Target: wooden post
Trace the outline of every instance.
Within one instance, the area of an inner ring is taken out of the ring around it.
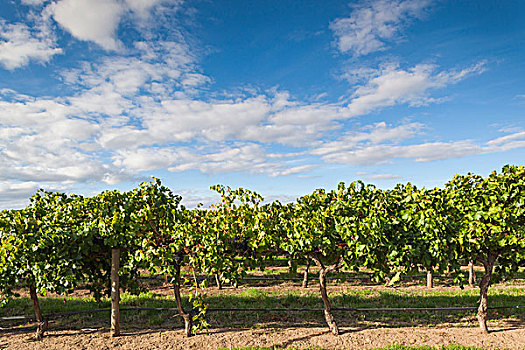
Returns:
[[[120,335],[119,316],[119,306],[120,296],[119,277],[120,253],[120,249],[116,248],[112,248],[111,273],[111,336],[115,337]]]
[[[427,288],[433,288],[433,275],[432,270],[427,270]]]
[[[289,256],[288,261],[288,272],[289,278],[295,278],[297,273],[297,261],[296,261],[291,257],[293,256]]]
[[[39,304],[38,297],[36,291],[35,285],[34,284],[30,284],[29,288],[30,292],[30,296],[33,303],[34,310],[37,323],[37,328],[36,332],[35,337],[37,340],[41,340],[48,326],[48,321],[43,318]]]
[[[469,273],[468,282],[470,287],[474,287],[476,282],[476,276],[474,270],[474,266],[473,261],[470,261],[468,265],[468,269]]]
[[[310,264],[310,259],[308,255],[306,258],[306,265],[303,277],[302,286],[302,288],[308,288],[308,276]]]

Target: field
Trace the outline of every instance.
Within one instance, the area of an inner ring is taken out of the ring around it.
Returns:
[[[25,210],[3,210],[0,220],[0,292],[3,348],[191,348],[384,348],[390,346],[438,346],[449,345],[520,349],[525,348],[525,280],[524,168],[508,166],[484,179],[476,175],[456,176],[444,189],[418,190],[410,184],[384,191],[357,181],[328,192],[320,188],[288,205],[277,202],[261,205],[262,197],[248,189],[212,186],[222,198],[208,210],[179,208],[180,198],[156,179],[127,192],[105,191],[93,197],[38,191]],[[310,288],[302,287],[302,270],[310,268]],[[478,287],[459,288],[474,281],[468,265],[476,269]],[[424,278],[436,273],[434,286]],[[515,278],[498,285],[508,275]]]
[[[122,337],[112,338],[109,333],[109,311],[90,314],[77,314],[53,318],[49,325],[49,329],[42,341],[33,340],[34,326],[30,323],[11,322],[2,324],[0,348],[11,349],[27,348],[32,349],[85,349],[89,348],[158,349],[168,348],[187,349],[210,349],[238,347],[340,349],[382,348],[396,344],[410,346],[440,346],[454,344],[489,349],[496,348],[525,349],[525,309],[504,309],[490,311],[489,318],[490,334],[484,336],[478,329],[474,311],[362,312],[334,311],[334,315],[342,331],[342,335],[334,336],[328,331],[321,311],[284,312],[280,311],[209,311],[207,316],[210,326],[208,333],[201,331],[198,335],[188,338],[183,335],[183,322],[174,311],[121,311]],[[372,308],[411,308],[476,307],[479,297],[479,288],[458,288],[445,279],[437,279],[436,286],[430,290],[423,285],[423,278],[405,279],[394,288],[358,280],[343,281],[331,280],[329,287],[330,297],[333,307]],[[301,288],[300,281],[280,280],[286,276],[284,269],[276,268],[250,275],[238,288],[227,285],[221,290],[212,285],[205,289],[205,300],[212,309],[236,308],[322,308],[316,280],[312,272],[309,289]],[[175,308],[171,286],[160,279],[143,279],[143,285],[148,291],[137,296],[122,293],[121,309],[136,307],[161,308]],[[50,295],[39,299],[44,315],[110,307],[110,299],[97,303],[86,290],[78,289],[66,298]],[[525,285],[521,278],[491,287],[489,294],[489,306],[508,306],[523,305],[525,300]],[[2,317],[17,315],[32,315],[32,305],[28,295],[21,291],[21,297],[11,300],[7,307],[0,310]],[[186,289],[184,303],[188,305]]]

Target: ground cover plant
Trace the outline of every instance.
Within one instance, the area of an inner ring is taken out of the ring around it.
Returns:
[[[323,326],[323,305],[314,286],[308,289],[284,283],[278,287],[256,288],[247,286],[237,288],[225,286],[221,292],[211,287],[202,300],[215,309],[231,309],[226,312],[208,312],[208,321],[212,328],[247,328],[301,326],[306,327]],[[333,308],[346,307],[369,309],[370,308],[418,308],[475,307],[479,297],[477,289],[462,289],[451,287],[446,287],[430,290],[410,284],[401,284],[395,288],[385,287],[378,285],[356,289],[354,284],[346,283],[337,283],[330,294]],[[352,312],[335,310],[334,313],[340,320],[341,327],[368,327],[372,326],[391,327],[421,326],[425,327],[454,326],[472,326],[475,319],[475,311],[433,312]],[[175,296],[166,289],[156,289],[157,284],[152,284],[149,292],[138,295],[122,294],[121,309],[137,307],[150,308],[169,308],[173,310],[157,311],[121,311],[121,326],[128,329],[144,326],[165,329],[175,329],[183,327],[183,321],[177,316]],[[110,298],[97,301],[92,297],[57,297],[40,298],[41,308],[45,314],[61,313],[110,307]],[[109,311],[91,315],[81,314],[55,318],[52,323],[53,328],[107,328]],[[511,306],[519,304],[525,297],[525,292],[521,286],[515,287],[509,284],[503,284],[492,289],[489,294],[494,306]],[[525,324],[525,309],[520,309],[490,310],[491,324],[495,325],[520,326]],[[29,297],[12,299],[6,308],[0,310],[2,317],[31,314],[31,301]],[[237,312],[233,309],[254,307],[266,309],[282,308],[286,309],[301,308],[319,310],[306,312],[260,311]],[[191,304],[188,300],[188,289],[184,289],[182,301],[186,308],[190,308]]]

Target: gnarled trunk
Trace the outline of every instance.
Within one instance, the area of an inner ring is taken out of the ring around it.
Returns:
[[[192,318],[190,313],[186,313],[182,305],[181,295],[180,290],[180,264],[177,263],[175,267],[176,267],[176,274],[173,283],[174,294],[176,302],[179,315],[183,318],[185,326],[185,335],[189,338],[192,334]]]
[[[330,330],[334,335],[339,335],[339,329],[332,314],[330,300],[329,302],[327,291],[327,281],[326,277],[328,273],[332,271],[337,271],[341,266],[343,261],[342,257],[337,264],[332,265],[325,267],[316,254],[312,254],[311,258],[316,264],[320,269],[319,273],[319,277],[320,291],[324,307],[324,313],[325,319]]]
[[[39,304],[38,297],[36,291],[35,285],[34,284],[30,284],[29,288],[30,292],[30,296],[33,303],[34,311],[37,324],[37,328],[36,332],[35,337],[37,340],[41,340],[48,326],[48,321],[43,318]]]
[[[119,277],[120,253],[120,249],[112,249],[111,272],[111,328],[110,332],[112,337],[120,336],[119,315],[119,308],[120,294]]]
[[[308,255],[306,258],[306,265],[305,270],[303,275],[302,288],[308,288],[308,276],[310,265],[310,259]]]
[[[220,290],[222,290],[222,283],[220,277],[218,273],[216,273],[215,276],[217,287]]]
[[[483,265],[485,270],[480,285],[480,302],[478,310],[477,316],[481,331],[484,333],[488,333],[487,322],[487,307],[488,309],[487,295],[491,280],[493,271],[494,264],[497,257],[497,253],[493,252],[489,252],[486,260],[478,258],[478,259]]]

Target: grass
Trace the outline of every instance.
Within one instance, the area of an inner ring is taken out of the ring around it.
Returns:
[[[372,290],[346,290],[340,293],[331,293],[332,307],[373,308],[390,307],[397,308],[476,307],[479,296],[476,290],[438,291]],[[372,325],[385,327],[398,326],[416,326],[459,325],[463,326],[474,325],[475,319],[475,311],[462,311],[449,313],[441,312],[377,312],[359,313],[340,311],[334,311],[334,315],[341,326],[348,326],[367,327]],[[217,294],[207,299],[211,307],[218,308],[234,307],[245,308],[255,307],[259,308],[321,308],[321,303],[317,291],[296,291],[284,293],[276,292],[266,292],[251,287],[234,296]],[[210,314],[211,323],[219,325],[226,323],[242,327],[251,327],[255,324],[261,324],[278,326],[283,324],[292,325],[299,323],[304,326],[324,326],[322,314],[318,312],[269,312],[263,313],[253,312]],[[522,288],[506,288],[501,290],[493,289],[489,294],[489,300],[490,306],[509,306],[523,303],[525,292]],[[525,310],[495,310],[490,312],[491,321],[517,325],[525,323]]]
[[[477,306],[479,295],[478,289],[452,290],[440,291],[405,289],[365,289],[355,290],[350,287],[344,287],[340,291],[329,294],[333,307],[371,308],[390,307],[399,308],[472,307]],[[339,325],[345,327],[454,326],[476,326],[475,311],[446,312],[352,312],[334,311],[334,315]],[[312,287],[307,290],[299,289],[284,291],[267,291],[255,288],[240,288],[232,293],[212,293],[205,298],[210,308],[321,308],[322,304],[317,289]],[[321,327],[326,326],[321,311],[295,312],[235,312],[209,312],[207,317],[213,328],[258,328],[292,326]],[[174,311],[121,311],[121,323],[123,328],[160,328],[169,329],[182,327],[182,322]],[[44,314],[60,313],[110,307],[110,299],[105,299],[98,303],[92,298],[67,297],[63,298],[41,297],[40,304]],[[79,329],[84,328],[107,328],[109,324],[109,311],[92,314],[80,314],[54,319],[54,327]],[[121,294],[121,308],[131,307],[172,308],[176,307],[173,296],[162,296],[150,292],[137,295]],[[505,288],[489,288],[489,306],[511,306],[523,304],[525,297],[525,290],[521,287],[504,286]],[[494,325],[519,326],[525,325],[525,309],[511,309],[509,310],[493,310],[489,312],[489,327]],[[0,309],[0,316],[32,315],[32,304],[30,298],[18,298],[10,301],[5,308]],[[189,305],[187,297],[183,301]]]
[[[241,285],[253,286],[264,285],[276,285],[285,281],[290,281],[289,271],[287,266],[275,266],[265,267],[255,270],[249,272],[247,278],[240,281]],[[343,283],[353,285],[381,285],[385,282],[374,282],[370,280],[370,270],[362,269],[358,272],[352,271],[343,271],[336,273],[331,273],[328,277],[331,284]],[[426,273],[422,272],[412,273],[401,275],[402,285],[422,285],[426,283]],[[517,273],[509,280],[501,282],[501,284],[508,285],[522,285],[525,279],[525,268],[519,268]],[[443,285],[452,286],[457,285],[445,274],[434,276],[434,283],[438,285]],[[297,274],[293,276],[295,280],[293,283],[300,285],[303,278],[304,265],[298,267]],[[314,265],[310,266],[309,281],[314,282],[318,280],[318,268]],[[483,275],[483,268],[476,265],[475,273],[479,282]],[[210,285],[214,285],[215,281],[213,276],[204,276],[198,275],[198,279],[207,279]],[[191,279],[193,278],[192,272],[184,271],[181,273]],[[466,266],[464,270],[466,275]]]

